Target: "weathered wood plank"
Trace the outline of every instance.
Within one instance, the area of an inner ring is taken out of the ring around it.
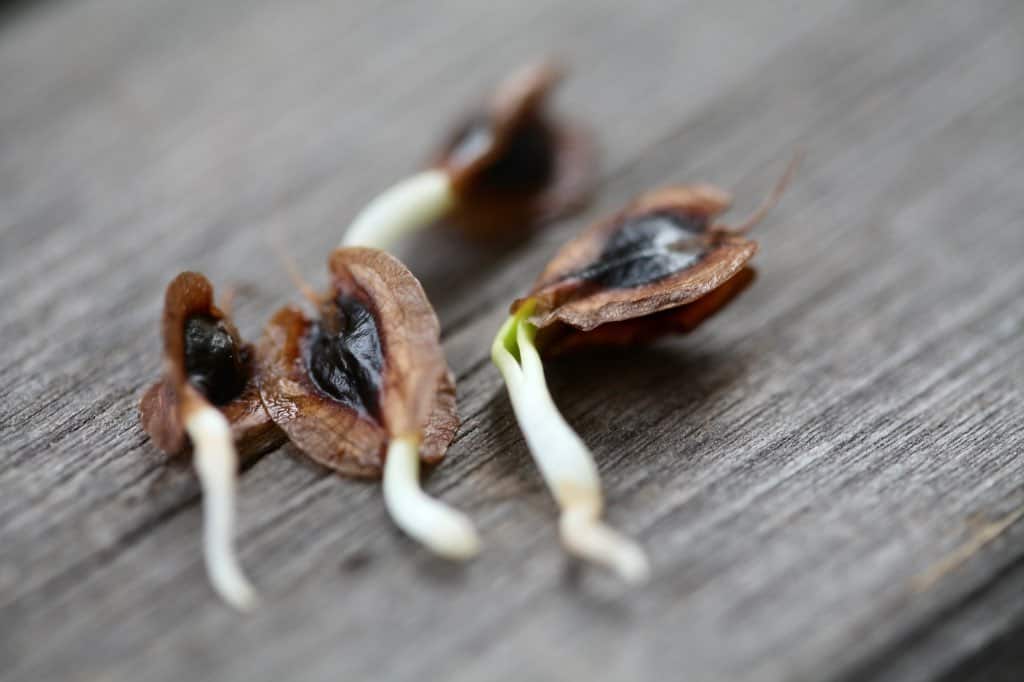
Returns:
[[[192,4],[87,0],[21,9],[0,32],[0,287],[8,295],[0,341],[0,667],[9,679],[575,679],[926,679],[983,669],[1024,618],[1024,524],[1007,522],[1024,507],[1024,277],[1020,270],[1024,45],[1019,4],[855,3],[643,2],[626,14],[619,3],[347,7],[329,3]],[[190,474],[154,452],[134,421],[137,396],[157,370],[156,322],[163,285],[180,268],[202,268],[221,286],[238,283],[240,327],[252,336],[268,313],[293,294],[270,244],[280,236],[314,282],[345,221],[370,194],[412,167],[428,151],[429,136],[508,67],[553,45],[574,64],[560,103],[588,117],[606,147],[604,181],[597,207],[510,253],[459,245],[444,233],[425,235],[402,250],[437,305],[460,393],[464,430],[428,487],[473,514],[489,546],[479,561],[459,570],[432,559],[390,527],[376,486],[340,480],[284,449],[255,462],[242,479],[240,549],[267,602],[258,614],[242,620],[212,599],[198,555],[198,489]],[[755,204],[797,145],[809,154],[798,181],[763,228],[758,284],[698,334],[634,354],[594,354],[551,366],[555,398],[599,456],[613,522],[645,542],[656,570],[652,585],[627,594],[608,577],[569,564],[555,542],[552,504],[531,464],[485,351],[510,299],[523,290],[559,242],[592,218],[653,184],[701,179],[735,188],[740,211]]]

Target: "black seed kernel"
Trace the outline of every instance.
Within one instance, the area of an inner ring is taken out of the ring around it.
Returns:
[[[312,329],[308,365],[312,379],[319,389],[337,401],[366,415],[379,417],[379,395],[382,381],[383,355],[377,323],[371,311],[360,302],[352,298],[339,297],[334,303],[336,318],[323,320]]]
[[[208,316],[195,316],[187,320],[184,333],[185,367],[189,382],[215,405],[223,405],[237,397],[243,390],[248,378],[246,354],[239,348],[231,335],[220,321]]]
[[[707,243],[700,238],[706,228],[705,218],[682,216],[673,213],[661,212],[631,218],[611,236],[595,262],[570,276],[588,280],[606,288],[632,288],[656,282],[693,266],[703,258],[708,249]]]
[[[556,141],[552,132],[542,119],[531,116],[516,126],[501,152],[481,170],[477,180],[481,186],[489,189],[509,191],[530,191],[546,185],[554,175],[555,163]],[[449,156],[456,167],[467,165],[473,162],[494,143],[494,132],[490,121],[485,117],[479,117],[468,124],[458,138]]]

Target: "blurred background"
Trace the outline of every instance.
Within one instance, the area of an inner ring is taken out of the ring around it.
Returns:
[[[0,4],[0,675],[10,680],[633,679],[743,680],[987,679],[1020,672],[1024,539],[1024,429],[1024,205],[1024,5],[1016,0],[973,2],[854,0],[563,2],[353,2],[47,0]],[[349,220],[374,194],[423,165],[451,123],[513,68],[549,53],[569,66],[552,106],[587,123],[602,147],[600,182],[593,206],[514,247],[468,243],[446,229],[419,235],[398,251],[423,282],[443,324],[445,349],[458,378],[463,430],[427,488],[473,515],[488,546],[479,560],[461,569],[433,560],[389,525],[377,486],[340,479],[286,447],[248,466],[240,482],[240,557],[266,599],[260,612],[242,619],[214,598],[201,567],[199,489],[190,470],[154,449],[137,425],[136,401],[160,370],[158,323],[164,286],[181,269],[202,270],[218,288],[235,287],[236,319],[244,336],[256,339],[267,316],[297,295],[279,259],[281,246],[317,288],[326,281],[324,262]],[[646,545],[655,568],[652,584],[634,592],[565,558],[556,541],[554,506],[530,462],[486,350],[512,299],[524,292],[558,245],[638,192],[668,183],[712,182],[735,193],[737,217],[757,205],[798,148],[807,158],[781,204],[757,230],[759,281],[701,332],[630,356],[599,354],[561,363],[549,376],[555,399],[598,456],[612,521]]]

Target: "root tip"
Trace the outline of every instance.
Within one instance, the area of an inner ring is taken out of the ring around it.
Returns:
[[[463,522],[454,527],[443,537],[438,539],[430,548],[437,554],[449,560],[464,561],[474,558],[480,552],[481,544],[479,537],[475,529],[466,519]]]
[[[250,612],[255,609],[259,602],[259,598],[250,583],[240,574],[229,576],[213,574],[211,580],[213,588],[224,601],[233,608],[242,613]]]
[[[647,582],[650,577],[650,568],[648,560],[643,550],[630,541],[623,549],[616,566],[616,571],[623,580],[632,585],[639,585]]]
[[[634,585],[646,582],[650,574],[649,564],[646,555],[640,546],[630,539],[609,527],[584,510],[571,510],[563,514],[561,521],[561,533],[563,542],[569,551],[582,559],[603,565],[612,570],[626,582]]]

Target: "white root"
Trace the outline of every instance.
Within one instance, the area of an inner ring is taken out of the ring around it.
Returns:
[[[428,170],[406,179],[386,190],[371,201],[356,217],[341,241],[340,246],[364,246],[387,250],[401,237],[433,222],[450,210],[455,205],[455,195],[449,175],[441,170]]]
[[[563,544],[569,552],[581,558],[610,568],[628,582],[643,582],[649,575],[648,562],[642,549],[631,540],[610,528],[600,521],[603,504],[599,475],[591,452],[558,411],[547,388],[541,359],[533,343],[534,329],[521,314],[508,320],[492,346],[492,358],[504,377],[514,411],[531,453],[545,481],[562,510],[559,527]],[[505,345],[506,338],[510,341],[513,330],[519,355],[519,361]]]
[[[239,610],[248,610],[257,603],[254,590],[240,569],[233,546],[235,492],[238,462],[229,424],[223,415],[212,406],[204,406],[186,416],[185,427],[193,443],[195,467],[203,490],[204,530],[204,554],[207,571],[213,587],[227,603]]]
[[[440,556],[455,560],[464,560],[476,556],[480,547],[480,541],[473,525],[465,515],[429,496],[421,489],[419,479],[420,458],[418,437],[400,437],[392,440],[389,444],[384,466],[383,489],[385,504],[395,523],[407,534]]]

